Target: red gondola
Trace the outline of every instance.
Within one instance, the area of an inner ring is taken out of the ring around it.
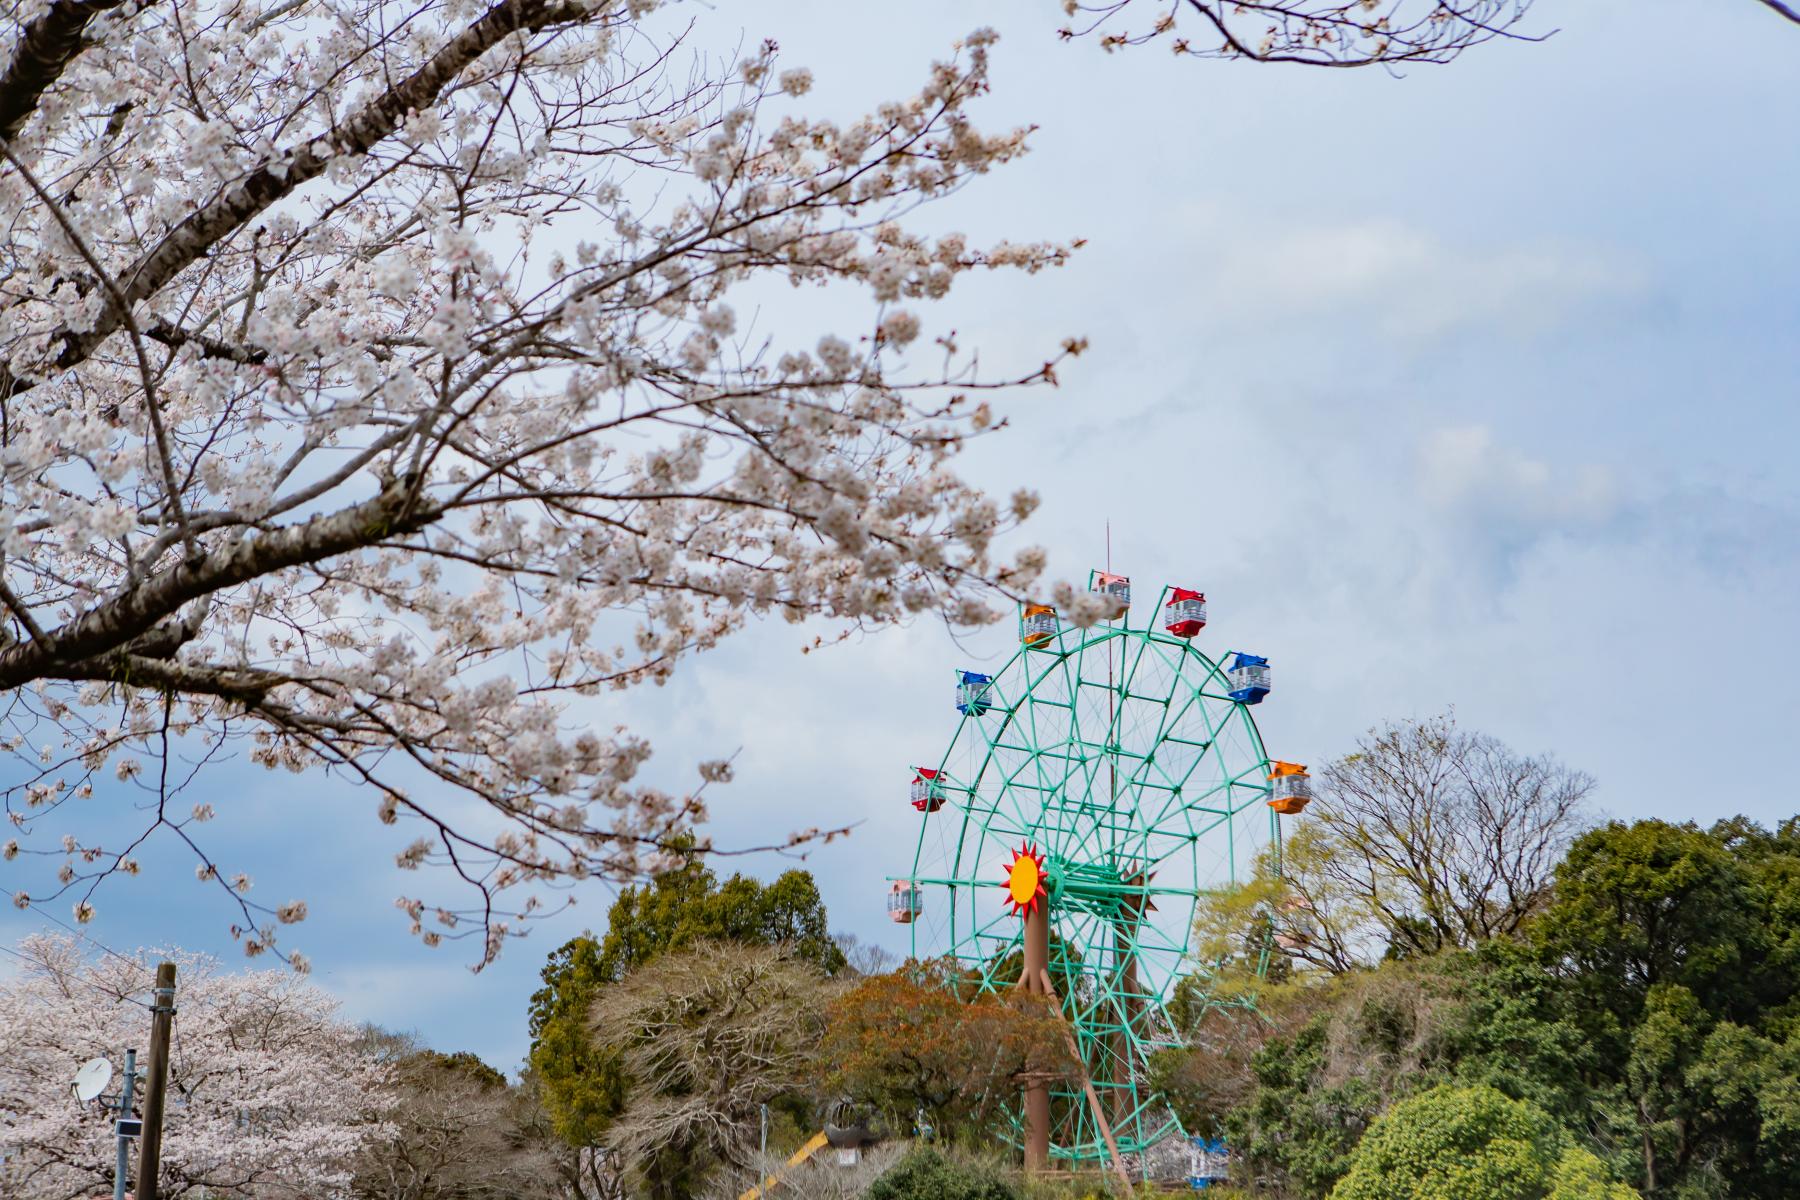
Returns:
[[[1172,635],[1183,638],[1191,638],[1203,629],[1206,623],[1205,597],[1203,593],[1172,587],[1170,600],[1165,604],[1164,627]]]

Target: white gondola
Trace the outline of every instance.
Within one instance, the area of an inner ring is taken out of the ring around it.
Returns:
[[[923,912],[921,891],[917,886],[897,880],[891,886],[887,896],[887,910],[889,919],[897,923],[910,924]]]
[[[1129,610],[1131,599],[1130,579],[1126,576],[1096,571],[1094,591],[1105,603],[1106,620],[1117,619],[1124,616]]]
[[[1309,801],[1314,798],[1310,778],[1304,775],[1287,775],[1277,777],[1273,785],[1273,797],[1277,799],[1301,799]]]

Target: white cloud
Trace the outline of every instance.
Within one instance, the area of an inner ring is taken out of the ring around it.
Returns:
[[[1474,328],[1523,338],[1551,329],[1586,309],[1636,299],[1647,293],[1648,273],[1633,257],[1605,247],[1537,238],[1492,244],[1468,234],[1451,235],[1388,218],[1317,223],[1271,213],[1246,221],[1214,207],[1187,206],[1177,217],[1190,278],[1201,281],[1190,300],[1209,320],[1241,325],[1328,319],[1344,334],[1358,339],[1373,335],[1400,342],[1425,342]]]
[[[1556,465],[1500,444],[1489,426],[1475,425],[1436,429],[1422,437],[1418,453],[1422,498],[1441,510],[1513,526],[1595,528],[1619,515],[1623,501],[1615,473],[1603,464]]]

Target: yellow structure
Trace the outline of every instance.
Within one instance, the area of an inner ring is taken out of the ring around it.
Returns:
[[[822,1130],[806,1143],[787,1160],[780,1172],[767,1176],[759,1186],[753,1186],[740,1195],[739,1200],[760,1200],[770,1190],[776,1186],[787,1173],[804,1163],[813,1155],[828,1144],[827,1136]]]

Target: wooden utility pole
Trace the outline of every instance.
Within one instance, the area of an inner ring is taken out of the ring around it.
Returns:
[[[158,965],[152,1013],[152,1033],[150,1042],[135,1200],[158,1200],[158,1177],[160,1162],[160,1145],[163,1127],[170,1041],[174,1008],[176,965],[170,961]]]

